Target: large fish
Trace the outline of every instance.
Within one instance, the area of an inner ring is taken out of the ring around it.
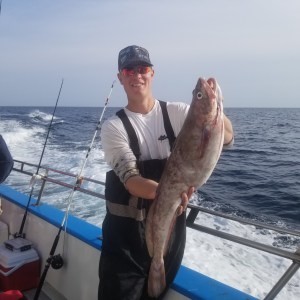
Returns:
[[[152,258],[148,281],[148,294],[152,297],[157,297],[164,291],[166,284],[165,279],[164,256],[168,247],[169,238],[177,215],[177,210],[181,203],[181,194],[186,191],[191,187],[197,188],[203,185],[208,179],[212,173],[218,161],[223,145],[224,133],[223,110],[223,100],[221,90],[215,79],[211,78],[207,81],[200,77],[193,92],[193,97],[187,117],[181,130],[176,140],[174,147],[165,167],[160,181],[158,186],[156,195],[147,217],[146,230],[147,245],[149,253]]]

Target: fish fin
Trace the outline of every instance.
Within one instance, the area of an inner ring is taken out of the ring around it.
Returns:
[[[197,159],[199,160],[204,157],[205,153],[207,152],[206,150],[210,140],[211,136],[211,132],[208,126],[205,126],[201,132],[201,139],[199,140],[198,149],[197,153],[198,151]]]
[[[169,248],[171,239],[171,235],[173,231],[176,221],[177,217],[177,209],[176,211],[170,224],[170,225],[167,238],[164,246],[164,256],[165,256]]]
[[[162,257],[159,261],[154,259],[152,259],[149,275],[148,282],[148,295],[151,297],[158,297],[164,290],[166,286],[165,272],[164,261]]]
[[[155,207],[155,203],[152,203],[147,216],[146,225],[146,231],[145,233],[146,237],[146,241],[148,250],[150,257],[153,257],[153,219]]]

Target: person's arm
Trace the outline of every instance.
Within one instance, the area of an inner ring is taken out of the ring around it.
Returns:
[[[139,175],[139,171],[137,167],[136,158],[129,145],[128,137],[122,124],[120,119],[116,117],[117,119],[104,122],[101,129],[101,142],[104,153],[104,157],[109,166],[112,168],[123,184],[126,182],[128,178],[137,175]]]
[[[233,145],[234,141],[234,136],[232,124],[228,117],[224,114],[224,146],[229,146]]]
[[[125,186],[129,192],[131,194],[137,197],[140,197],[146,199],[154,200],[155,198],[156,192],[158,185],[158,183],[152,180],[144,178],[140,176],[132,176],[126,181]],[[180,215],[186,210],[189,200],[194,192],[195,191],[194,187],[190,187],[187,192],[182,192],[181,197],[182,201],[178,208],[177,213],[178,217]]]
[[[158,184],[158,183],[150,179],[147,179],[139,175],[129,177],[125,183],[125,186],[129,193],[134,196],[139,197],[146,199],[154,199],[155,197],[156,191]]]

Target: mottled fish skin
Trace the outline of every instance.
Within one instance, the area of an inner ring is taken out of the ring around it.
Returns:
[[[199,188],[207,181],[216,166],[222,150],[224,137],[223,104],[222,94],[220,88],[215,79],[211,78],[206,81],[200,77],[193,92],[193,97],[187,117],[181,130],[176,140],[174,147],[166,165],[157,189],[156,197],[152,204],[147,218],[146,229],[146,233],[147,245],[149,253],[152,258],[148,281],[148,294],[152,297],[157,297],[164,291],[166,284],[165,279],[164,256],[168,247],[169,238],[173,229],[173,226],[176,221],[178,207],[181,203],[181,194],[188,191],[189,187]]]

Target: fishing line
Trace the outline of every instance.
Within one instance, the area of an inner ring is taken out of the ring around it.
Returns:
[[[65,79],[62,79],[60,87],[55,106],[53,111],[52,116],[48,129],[43,148],[38,165],[37,169],[35,174],[33,174],[30,184],[31,188],[29,197],[25,211],[23,217],[21,225],[18,233],[15,234],[15,238],[20,237],[24,238],[26,234],[23,234],[23,231],[26,220],[28,213],[29,207],[34,190],[34,187],[36,180],[41,178],[42,177],[38,174],[40,169],[46,146],[51,128],[58,103],[60,96],[64,80]]]
[[[72,202],[75,191],[79,188],[83,181],[82,174],[87,162],[90,153],[92,148],[97,134],[101,127],[101,123],[111,95],[114,85],[116,80],[114,80],[111,86],[110,92],[107,97],[98,122],[92,140],[88,149],[86,155],[79,172],[76,177],[76,181],[69,196],[67,200],[68,204],[65,214],[53,243],[47,260],[37,288],[34,296],[34,300],[38,299],[48,271],[48,270],[51,265],[55,269],[60,269],[63,265],[63,260],[60,254],[54,255],[58,244],[61,232],[64,228],[66,233],[66,228],[65,226],[68,218],[69,212]]]
[[[76,178],[76,183],[72,190],[70,195],[68,198],[68,204],[65,216],[63,220],[62,224],[65,223],[68,218],[68,215],[72,201],[73,196],[77,187],[81,186],[82,180],[81,175],[86,165],[88,158],[93,146],[95,138],[96,138],[97,134],[100,129],[100,125],[102,121],[103,117],[111,95],[115,83],[115,79],[111,86],[110,92],[109,93],[106,99],[105,104],[96,127],[96,129],[92,138],[92,140],[88,149],[86,155],[79,172]]]

